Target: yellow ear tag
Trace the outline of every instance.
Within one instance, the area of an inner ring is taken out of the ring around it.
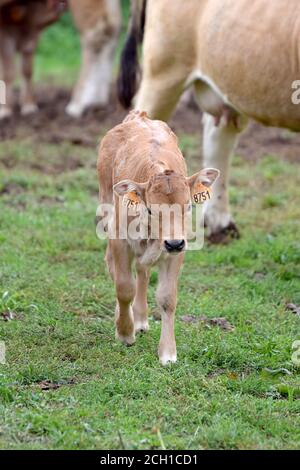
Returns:
[[[127,207],[133,213],[138,213],[139,210],[140,200],[136,192],[132,191],[124,195],[123,200],[122,202],[123,206]]]
[[[193,201],[197,204],[202,204],[207,201],[211,199],[211,196],[212,192],[211,188],[206,186],[202,183],[197,183],[194,188],[193,195]]]

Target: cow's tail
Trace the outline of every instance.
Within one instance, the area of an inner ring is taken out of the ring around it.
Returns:
[[[131,17],[128,28],[126,40],[121,56],[120,68],[117,83],[118,98],[122,106],[127,109],[131,106],[131,102],[137,91],[140,72],[138,50],[139,45],[141,44],[143,40],[147,0],[131,0]]]

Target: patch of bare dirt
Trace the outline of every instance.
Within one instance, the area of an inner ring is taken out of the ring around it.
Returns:
[[[62,173],[77,170],[77,169],[86,167],[83,161],[76,157],[69,155],[68,154],[68,158],[61,158],[61,160],[56,162],[51,162],[51,165],[47,162],[43,161],[38,161],[31,163],[29,161],[28,165],[31,169],[37,171],[50,175],[58,175]]]
[[[234,326],[230,324],[228,320],[227,319],[223,317],[209,318],[205,316],[201,316],[199,317],[192,315],[181,316],[180,320],[186,323],[199,323],[199,322],[203,323],[207,326],[217,326],[223,330],[228,331],[234,331]]]
[[[76,383],[74,378],[70,378],[72,379],[55,382],[51,382],[50,380],[46,380],[42,381],[37,384],[39,388],[43,391],[56,390],[63,386],[69,385],[73,385]]]
[[[70,97],[70,90],[48,86],[37,89],[37,98],[40,110],[37,114],[25,118],[19,115],[17,108],[13,118],[0,123],[0,141],[17,138],[34,137],[38,142],[55,143],[68,142],[80,146],[95,147],[104,132],[122,121],[127,113],[119,105],[113,93],[110,103],[105,109],[101,108],[90,110],[80,119],[69,118],[65,113],[65,109]],[[276,128],[267,128],[256,123],[252,123],[241,137],[237,152],[248,160],[255,161],[265,154],[274,154],[294,163],[300,161],[300,135]],[[170,123],[175,132],[184,132],[198,135],[201,140],[202,128],[202,116],[196,105],[190,100],[182,100],[177,109]],[[10,158],[4,158],[4,165],[10,167],[11,163]]]
[[[21,193],[24,192],[24,187],[23,187],[18,184],[14,182],[9,182],[5,184],[4,185],[0,190],[0,195],[16,195]]]
[[[0,317],[5,321],[10,321],[16,318],[16,313],[9,310],[7,311],[5,311],[0,313]]]

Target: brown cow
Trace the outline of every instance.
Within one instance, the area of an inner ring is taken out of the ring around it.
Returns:
[[[21,61],[23,80],[23,84],[21,96],[21,114],[26,115],[36,111],[37,107],[34,99],[32,87],[33,58],[37,43],[40,33],[44,28],[57,20],[64,6],[64,2],[57,0],[0,0],[0,58],[2,65],[2,77],[6,87],[6,104],[0,107],[0,118],[9,117],[12,113],[13,99],[13,86],[16,76],[15,55],[18,51],[21,56]]]
[[[69,0],[69,5],[81,38],[82,56],[82,61],[79,79],[73,93],[71,101],[65,111],[73,117],[79,117],[91,105],[106,105],[109,99],[113,65],[113,57],[121,25],[121,17],[119,0]],[[66,5],[66,0],[0,0],[0,60],[3,70],[2,77],[6,85],[6,105],[0,105],[0,119],[12,115],[13,97],[12,88],[16,77],[15,62],[15,54],[19,51],[22,61],[22,72],[24,80],[21,98],[21,112],[24,116],[37,110],[37,106],[34,99],[32,85],[33,59],[40,33],[47,26],[56,21]]]
[[[115,284],[117,300],[116,315],[116,337],[126,345],[134,344],[136,332],[148,330],[147,291],[150,267],[158,264],[159,272],[159,283],[156,296],[161,313],[162,323],[161,337],[158,350],[160,361],[163,365],[176,361],[176,346],[174,332],[174,320],[177,298],[177,281],[187,245],[186,226],[186,219],[191,208],[192,196],[196,202],[199,185],[209,188],[219,176],[219,171],[214,169],[206,169],[187,178],[186,163],[178,147],[177,138],[165,123],[148,119],[145,113],[131,112],[124,122],[108,132],[101,142],[97,166],[100,186],[100,206],[112,204],[114,209],[105,229],[109,232],[109,240],[106,257],[108,267]],[[174,214],[168,230],[165,230],[161,207],[166,207],[171,210],[175,207],[180,208]],[[139,205],[138,213],[131,214],[124,202]],[[132,221],[140,226],[136,236],[129,228]],[[135,260],[137,279],[132,275],[132,264]],[[116,228],[115,236],[111,236],[111,226]],[[125,225],[125,236],[120,236]],[[154,226],[158,227],[157,231],[151,231]]]

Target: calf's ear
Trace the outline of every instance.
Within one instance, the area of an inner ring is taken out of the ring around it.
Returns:
[[[193,191],[194,186],[200,184],[201,184],[207,187],[211,187],[216,180],[217,180],[220,175],[220,171],[218,169],[210,168],[206,168],[188,178],[187,178],[191,191]]]
[[[114,185],[113,188],[114,192],[119,196],[122,196],[127,195],[130,193],[134,193],[140,200],[144,200],[145,192],[146,186],[147,188],[147,183],[137,183],[131,180],[122,180]]]

